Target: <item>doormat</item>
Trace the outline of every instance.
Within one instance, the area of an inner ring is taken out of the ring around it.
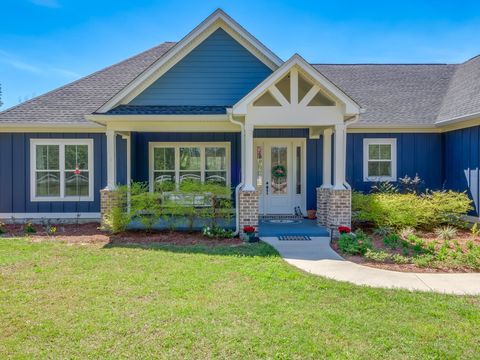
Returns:
[[[294,235],[290,236],[278,236],[278,239],[281,241],[311,241],[311,238],[308,236],[301,236]]]

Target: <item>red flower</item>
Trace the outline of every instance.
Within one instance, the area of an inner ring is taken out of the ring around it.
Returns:
[[[345,226],[339,226],[338,229],[339,233],[342,234],[347,234],[351,232],[351,229],[349,227]]]
[[[244,225],[243,231],[246,233],[251,233],[255,232],[255,228],[252,226],[246,225],[245,227]]]

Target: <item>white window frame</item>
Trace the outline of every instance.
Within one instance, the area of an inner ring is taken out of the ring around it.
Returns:
[[[45,201],[54,202],[75,202],[94,201],[94,143],[93,139],[30,139],[30,200],[33,202],[41,202]],[[87,171],[89,172],[89,196],[65,196],[65,145],[88,145],[88,167]],[[36,153],[37,145],[59,145],[59,161],[60,183],[60,196],[36,196]]]
[[[364,182],[371,182],[388,181],[393,182],[397,181],[397,139],[393,138],[365,138],[363,141],[363,178]],[[369,176],[368,173],[369,151],[369,145],[391,145],[391,176]]]
[[[154,148],[175,148],[175,180],[176,184],[179,184],[180,173],[179,154],[181,147],[195,147],[200,148],[200,170],[202,182],[204,182],[206,169],[205,168],[205,148],[210,147],[224,147],[226,150],[226,185],[231,186],[231,146],[230,142],[183,142],[179,143],[167,142],[149,142],[149,188],[152,193],[154,189]]]

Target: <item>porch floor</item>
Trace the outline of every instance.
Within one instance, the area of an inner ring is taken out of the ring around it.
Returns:
[[[263,219],[259,221],[258,234],[259,237],[267,237],[290,236],[298,236],[321,237],[326,237],[330,235],[327,229],[318,225],[317,224],[316,220],[302,219]]]

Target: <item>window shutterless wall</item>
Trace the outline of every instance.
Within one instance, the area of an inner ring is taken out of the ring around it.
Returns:
[[[143,133],[135,132],[131,134],[132,162],[132,181],[149,182],[149,143],[172,143],[172,145],[180,143],[230,143],[230,185],[235,188],[240,181],[241,175],[241,144],[240,133],[156,133]]]
[[[98,133],[0,133],[0,213],[86,213],[91,212],[97,214],[100,210],[100,189],[106,186],[106,139],[104,134]],[[93,181],[93,201],[62,201],[58,202],[40,201],[31,202],[30,175],[30,139],[93,139],[94,156],[93,163],[94,176]]]
[[[443,185],[443,157],[442,134],[438,133],[397,133],[393,134],[383,133],[351,133],[347,135],[347,148],[346,173],[347,181],[354,190],[369,192],[374,182],[364,181],[364,139],[396,139],[396,173],[397,179],[407,175],[413,178],[417,173],[424,182],[424,187],[431,189],[441,189]]]

